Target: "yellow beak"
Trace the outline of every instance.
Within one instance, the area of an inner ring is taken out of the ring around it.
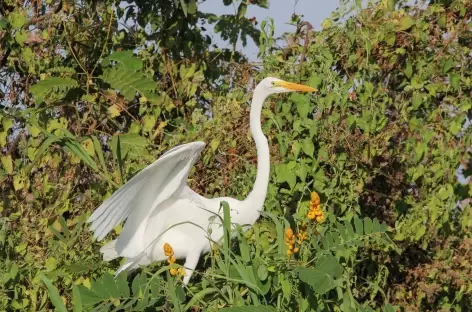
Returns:
[[[312,87],[305,85],[294,83],[283,81],[279,81],[275,83],[278,86],[283,87],[290,90],[304,92],[317,92],[318,90]]]

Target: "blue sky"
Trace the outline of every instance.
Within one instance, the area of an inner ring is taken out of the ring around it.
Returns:
[[[272,0],[268,9],[261,8],[255,5],[249,5],[246,15],[248,17],[256,17],[260,26],[261,21],[270,17],[274,19],[275,27],[275,36],[277,37],[286,32],[291,32],[295,30],[295,27],[289,24],[292,13],[296,13],[300,15],[304,15],[303,19],[311,23],[315,28],[319,28],[323,20],[329,16],[331,12],[335,10],[339,5],[339,0],[277,0]],[[222,0],[207,0],[199,5],[199,10],[205,12],[219,14],[235,14],[237,11],[237,5],[241,2],[236,0],[236,5],[224,6]],[[248,56],[250,60],[256,60],[258,49],[253,41],[249,40],[248,46],[244,48],[240,44],[237,49],[241,51],[244,50],[244,54]],[[213,29],[208,28],[209,34],[216,42],[220,43],[219,37],[213,33]]]

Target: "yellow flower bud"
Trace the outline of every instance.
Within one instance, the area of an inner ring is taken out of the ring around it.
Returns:
[[[174,253],[173,248],[167,243],[165,243],[163,247],[165,255],[169,257],[173,255]]]
[[[180,275],[185,276],[186,275],[185,270],[185,269],[181,267],[182,268],[180,268],[177,270]]]
[[[293,236],[293,230],[290,228],[289,227],[286,231],[285,236],[286,234],[286,238],[291,239]]]
[[[316,221],[320,223],[324,221],[324,215],[321,215],[316,217]]]
[[[296,248],[294,248],[293,252],[296,253],[300,250],[299,249],[297,246]]]
[[[320,204],[320,198],[317,192],[312,192],[311,195],[311,202],[316,206]]]
[[[177,269],[171,268],[170,270],[170,274],[173,276],[177,275],[178,273]]]
[[[171,264],[176,262],[176,257],[174,256],[170,256],[168,260],[168,263]]]

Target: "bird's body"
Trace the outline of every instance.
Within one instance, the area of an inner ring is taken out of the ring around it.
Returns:
[[[251,225],[259,218],[265,199],[269,180],[270,162],[268,142],[262,132],[260,121],[262,104],[269,94],[293,91],[316,91],[310,87],[285,82],[275,78],[266,78],[255,88],[251,109],[250,123],[251,133],[255,141],[258,155],[258,164],[256,180],[252,192],[242,201],[227,197],[209,199],[201,196],[188,187],[187,180],[190,170],[205,146],[204,142],[196,142],[180,145],[168,151],[152,164],[139,173],[119,189],[94,212],[89,220],[95,238],[101,240],[122,221],[127,220],[118,238],[101,248],[104,259],[108,261],[118,257],[126,257],[126,262],[117,272],[167,259],[163,246],[168,243],[173,248],[173,255],[178,259],[186,258],[184,267],[188,270],[183,282],[187,284],[197,264],[201,254],[209,251],[213,243],[219,242],[223,235],[221,202],[226,201],[230,208],[231,222],[242,226]]]

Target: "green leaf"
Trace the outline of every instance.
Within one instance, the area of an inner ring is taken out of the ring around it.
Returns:
[[[142,118],[143,127],[142,129],[144,133],[150,133],[153,129],[157,121],[156,117],[153,115],[147,115]]]
[[[133,156],[146,156],[150,153],[147,151],[148,143],[147,139],[135,133],[116,135],[112,137],[112,144],[112,148],[114,148],[115,160],[116,158],[117,150],[116,142],[113,142],[114,140],[116,141],[119,135],[120,145],[121,159],[123,159],[127,156],[129,152],[133,152]]]
[[[409,15],[405,15],[401,18],[399,26],[399,30],[403,31],[408,29],[412,27],[415,23],[415,20]]]
[[[184,13],[185,17],[187,17],[187,13],[188,13],[187,9],[187,5],[186,0],[180,0],[180,5],[181,3],[182,10]]]
[[[48,100],[56,101],[62,99],[66,95],[68,91],[79,86],[76,80],[68,77],[47,77],[46,79],[42,80],[35,84],[30,87],[29,90],[32,94],[37,104],[41,103]]]
[[[7,155],[5,156],[1,156],[0,160],[1,160],[2,167],[3,167],[7,174],[12,174],[13,172],[13,163],[11,155]]]
[[[221,142],[217,139],[213,139],[210,144],[210,145],[212,152],[215,152],[217,149],[220,143]]]
[[[420,225],[416,228],[415,236],[414,239],[417,240],[421,239],[424,235],[425,234],[427,229],[425,225],[422,224]]]
[[[289,186],[292,190],[296,183],[296,175],[295,170],[293,170],[295,166],[291,166],[297,164],[295,163],[283,164],[276,167],[277,176],[279,182],[286,182],[290,185]]]
[[[302,141],[302,149],[304,153],[311,157],[315,156],[314,155],[314,145],[312,139],[308,138],[307,138]]]
[[[452,86],[455,90],[456,89],[460,86],[459,85],[461,77],[459,73],[451,73],[449,76],[451,88]]]
[[[121,51],[115,52],[104,58],[101,62],[103,66],[109,66],[111,61],[115,61],[123,66],[127,69],[132,71],[136,71],[141,69],[143,65],[142,60],[134,56],[134,52],[132,50],[128,50],[126,51]]]
[[[301,280],[312,287],[314,291],[321,295],[325,294],[327,292],[335,287],[334,281],[332,277],[327,273],[322,272],[314,269],[302,267],[299,267],[295,269],[300,279]]]
[[[82,160],[85,164],[91,168],[96,171],[98,171],[98,167],[94,161],[91,157],[85,150],[77,141],[67,138],[62,142],[64,146],[64,149]]]
[[[106,175],[107,171],[107,167],[105,163],[102,146],[101,145],[98,139],[95,135],[93,135],[91,136],[93,143],[94,147],[94,151],[95,150],[99,160],[99,162],[102,168],[102,170]]]
[[[291,102],[295,103],[299,116],[303,118],[306,118],[310,112],[310,103],[306,95],[305,95],[298,93],[293,93],[290,97]]]
[[[80,292],[78,288],[74,283],[72,286],[72,301],[73,311],[76,312],[82,312],[83,310],[82,301]]]
[[[368,218],[370,217],[365,217],[367,218],[364,218],[364,231],[366,235],[372,233],[373,227],[372,219]]]
[[[122,297],[126,298],[130,296],[130,293],[127,278],[126,272],[121,272],[116,278],[116,283]]]
[[[106,288],[108,293],[109,293],[112,298],[120,298],[120,292],[113,276],[107,272],[102,276],[101,281],[104,287],[105,288]]]
[[[238,19],[242,19],[245,15],[247,10],[247,5],[246,1],[242,1],[239,6],[238,8],[238,12],[237,13]]]
[[[146,99],[153,104],[159,104],[162,102],[160,97],[150,91],[155,91],[157,87],[157,83],[149,77],[140,72],[122,65],[118,65],[111,68],[107,68],[100,77],[102,79],[109,84],[114,89],[120,92],[120,94],[124,96],[126,100],[131,101],[139,94],[146,97]]]
[[[268,275],[268,269],[266,265],[262,264],[258,266],[257,273],[258,276],[261,281],[265,281],[267,279]]]
[[[321,295],[325,294],[327,292],[335,287],[334,279],[341,278],[343,271],[343,267],[339,263],[337,259],[333,256],[327,256],[319,258],[315,267],[315,268],[298,267],[294,270],[297,272],[300,279],[312,287],[314,291]]]
[[[47,277],[42,274],[40,274],[39,278],[46,286],[48,290],[48,294],[52,304],[53,304],[56,309],[60,312],[67,312],[67,309],[62,300],[57,289]]]
[[[356,234],[359,235],[359,236],[364,234],[363,224],[362,220],[360,220],[357,216],[355,217],[354,218],[354,223],[356,231]]]
[[[406,74],[407,78],[411,78],[412,76],[413,70],[411,62],[408,62],[407,60],[405,71],[405,76]]]
[[[1,19],[0,20],[0,30],[3,30],[7,28],[8,24],[7,20],[3,18]]]
[[[8,18],[11,25],[14,29],[19,29],[23,27],[26,23],[27,20],[25,14],[23,14],[19,12],[10,12],[12,13],[5,15],[9,17]]]

